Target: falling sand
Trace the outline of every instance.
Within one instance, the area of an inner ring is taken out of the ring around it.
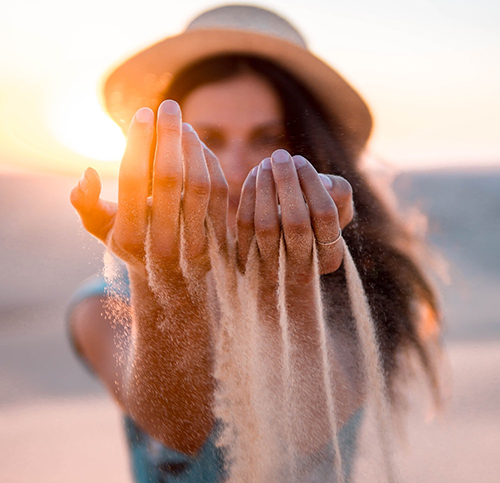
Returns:
[[[324,310],[316,250],[313,254],[314,284],[314,306],[306,308],[318,324],[302,332],[299,325],[304,324],[289,307],[285,285],[287,267],[283,238],[280,244],[278,281],[273,306],[264,309],[259,284],[259,259],[256,241],[252,245],[244,274],[239,273],[233,246],[221,251],[209,226],[209,253],[214,284],[215,301],[209,309],[213,323],[215,395],[213,411],[218,424],[218,446],[224,451],[226,482],[231,483],[281,483],[326,482],[345,483],[352,480],[343,457],[339,432],[334,355]],[[364,411],[373,410],[381,462],[377,481],[395,482],[393,465],[391,459],[390,415],[375,330],[368,303],[360,278],[348,248],[344,242],[344,264],[348,290],[355,322],[363,366],[365,395]],[[107,263],[107,277],[113,279],[113,264]]]
[[[232,254],[221,254],[214,242],[210,249],[220,315],[215,326],[215,375],[217,382],[214,412],[222,427],[219,442],[227,457],[228,481],[232,483],[327,481],[343,482],[347,480],[343,470],[336,406],[335,381],[332,365],[332,349],[328,343],[328,330],[324,314],[316,252],[314,252],[315,306],[310,308],[318,322],[318,327],[310,329],[310,338],[318,338],[313,342],[302,341],[295,328],[301,322],[294,319],[294,314],[289,312],[285,288],[286,262],[283,239],[280,244],[279,271],[275,310],[263,314],[260,308],[262,296],[259,292],[259,263],[257,246],[255,240],[250,252],[245,274],[238,273]],[[383,376],[374,327],[365,293],[348,248],[344,244],[346,277],[361,350],[365,376],[366,404],[374,404],[385,481],[393,481],[389,430],[390,420]],[[320,415],[328,427],[327,436],[320,447],[313,434],[308,434],[307,426],[315,415]],[[302,345],[309,344],[317,349],[314,355],[318,359],[309,364]],[[311,375],[318,387],[311,389],[307,382]]]

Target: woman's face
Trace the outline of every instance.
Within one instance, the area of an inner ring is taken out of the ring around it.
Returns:
[[[248,72],[227,80],[201,86],[190,93],[183,103],[183,121],[190,123],[198,133],[201,139],[217,156],[226,177],[229,187],[229,213],[230,223],[234,221],[242,185],[249,171],[264,158],[270,156],[275,149],[282,148],[287,149],[284,120],[279,100],[270,84],[264,79],[256,74]]]

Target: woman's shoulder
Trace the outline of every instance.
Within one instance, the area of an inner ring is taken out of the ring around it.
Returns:
[[[92,374],[100,376],[102,366],[115,366],[110,359],[116,351],[115,342],[117,331],[123,332],[123,327],[116,325],[111,314],[112,300],[119,301],[128,306],[130,295],[128,275],[125,266],[120,264],[114,272],[114,277],[105,277],[100,273],[83,281],[70,299],[66,313],[66,324],[69,340],[75,353],[84,365]]]
[[[70,299],[68,307],[68,315],[70,315],[72,310],[81,302],[89,298],[97,296],[114,296],[128,301],[130,297],[130,293],[128,273],[126,267],[123,263],[116,263],[112,274],[105,276],[104,273],[98,273],[84,280],[77,288]]]

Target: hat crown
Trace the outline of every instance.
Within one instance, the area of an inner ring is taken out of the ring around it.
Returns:
[[[204,12],[193,20],[185,30],[189,31],[207,29],[227,29],[259,33],[269,35],[292,43],[303,48],[307,48],[305,40],[299,32],[286,20],[273,12],[259,7],[243,5],[227,5]]]
[[[136,54],[114,70],[103,84],[103,100],[109,113],[122,127],[125,133],[136,110],[145,106],[157,109],[174,77],[190,65],[205,59],[226,55],[246,55],[260,57],[274,63],[293,76],[324,106],[325,113],[333,130],[338,130],[346,147],[356,156],[363,149],[370,134],[372,126],[371,114],[360,95],[331,67],[308,50],[305,41],[297,29],[279,15],[260,7],[241,5],[227,5],[210,10],[196,17],[183,33],[167,38]]]

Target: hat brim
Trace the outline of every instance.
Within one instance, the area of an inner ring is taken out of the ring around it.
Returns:
[[[212,56],[231,54],[238,54],[262,57],[275,63],[296,77],[314,96],[323,107],[335,129],[341,129],[346,148],[353,154],[359,154],[366,144],[372,130],[372,117],[366,104],[361,97],[338,73],[308,50],[285,40],[261,33],[226,29],[196,29],[165,39],[135,55],[113,70],[105,80],[102,91],[102,100],[105,108],[112,118],[126,131],[135,112],[142,107],[149,107],[155,110],[162,101],[171,80],[182,70],[191,64]]]

